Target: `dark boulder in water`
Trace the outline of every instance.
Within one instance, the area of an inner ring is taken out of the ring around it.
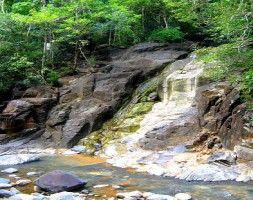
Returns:
[[[72,174],[64,171],[58,170],[54,170],[56,171],[53,171],[43,175],[34,181],[33,183],[37,186],[46,191],[50,192],[54,192],[69,191],[80,188],[81,188],[88,183],[87,182]]]

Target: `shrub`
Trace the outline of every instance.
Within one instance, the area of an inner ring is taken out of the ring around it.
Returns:
[[[253,95],[253,69],[251,69],[245,72],[244,73],[240,78],[240,81],[241,89],[243,93],[243,98],[246,100],[251,100]]]
[[[184,35],[179,29],[175,27],[170,27],[172,28],[164,29],[159,29],[152,32],[148,38],[148,41],[156,41],[161,43],[165,43],[176,42],[182,41],[184,39]]]

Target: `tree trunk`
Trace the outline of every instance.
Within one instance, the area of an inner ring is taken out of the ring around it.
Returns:
[[[112,34],[112,29],[110,27],[109,38],[109,43],[108,41],[109,45],[110,46],[111,46]]]
[[[75,70],[77,66],[78,54],[78,41],[76,41],[75,46],[74,60],[74,65],[73,69]]]
[[[143,5],[142,10],[142,25],[144,31],[145,29],[145,8]]]
[[[44,35],[44,43],[43,52],[42,61],[41,72],[42,78],[44,75],[45,65],[46,59],[46,55],[47,41],[47,36],[45,32]]]
[[[5,14],[4,6],[5,0],[2,0],[2,4],[1,9],[3,14]]]
[[[163,16],[163,19],[165,24],[165,28],[168,29],[169,27],[168,22],[166,16]]]

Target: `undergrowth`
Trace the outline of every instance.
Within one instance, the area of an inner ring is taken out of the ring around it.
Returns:
[[[249,47],[237,48],[237,45],[233,43],[234,44],[226,44],[216,47],[203,48],[196,51],[198,56],[197,55],[197,60],[206,63],[206,67],[205,71],[202,75],[202,77],[207,78],[214,81],[221,81],[225,80],[235,84],[239,84],[242,94],[242,98],[246,101],[252,101],[253,93],[253,49]]]

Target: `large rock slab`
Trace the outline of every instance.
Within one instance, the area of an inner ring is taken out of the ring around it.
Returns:
[[[253,149],[245,147],[239,146],[235,146],[234,150],[238,158],[240,158],[245,160],[252,161],[253,159]]]
[[[50,192],[54,192],[69,191],[79,188],[80,188],[87,184],[87,182],[72,174],[64,171],[58,170],[54,170],[56,171],[53,171],[43,175],[37,179],[33,182],[34,184],[42,189]]]
[[[79,140],[83,138],[93,131],[98,130],[106,120],[110,119],[122,103],[122,100],[131,95],[137,84],[138,84],[157,72],[164,68],[167,64],[172,62],[181,57],[185,57],[187,52],[180,49],[176,50],[171,47],[169,48],[157,43],[146,43],[144,44],[140,44],[126,50],[115,58],[107,59],[112,61],[105,64],[107,66],[96,67],[92,74],[87,74],[77,77],[70,82],[59,89],[59,103],[50,113],[46,125],[47,125],[46,130],[42,137],[48,145],[52,145],[70,148],[77,144]]]
[[[218,151],[220,152],[216,152],[211,155],[207,160],[207,161],[211,163],[214,162],[219,162],[231,165],[236,163],[236,154],[234,152],[230,151]]]
[[[36,154],[17,154],[13,155],[6,155],[0,156],[0,165],[14,165],[21,164],[25,163],[39,160],[40,156]]]

